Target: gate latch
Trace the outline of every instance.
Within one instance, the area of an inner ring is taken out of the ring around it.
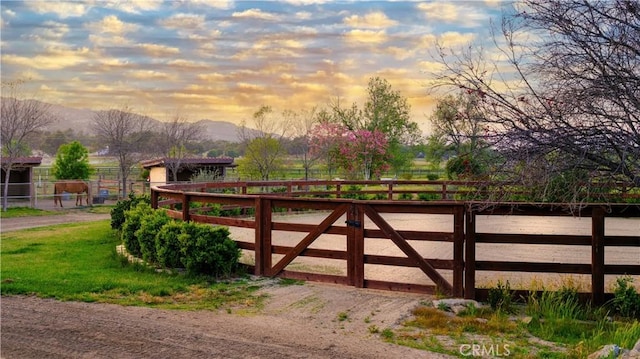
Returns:
[[[360,228],[361,226],[361,222],[359,221],[352,220],[348,220],[344,222],[349,226],[357,228]]]

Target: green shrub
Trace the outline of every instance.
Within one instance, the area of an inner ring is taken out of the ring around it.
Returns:
[[[130,254],[137,257],[141,257],[142,254],[140,246],[136,233],[140,227],[141,223],[143,217],[151,214],[153,210],[148,203],[139,203],[133,208],[124,212],[125,220],[122,229],[121,237],[125,247]]]
[[[611,302],[612,308],[614,312],[624,317],[633,318],[640,318],[640,295],[631,283],[633,282],[633,278],[628,276],[617,278],[614,290],[614,297]]]
[[[225,217],[231,217],[238,216],[242,214],[242,209],[238,207],[229,209],[223,210],[221,210],[220,216]]]
[[[454,157],[448,160],[446,164],[446,173],[448,178],[452,180],[472,179],[479,177],[483,173],[483,169],[481,165],[477,159],[469,155],[460,156]]]
[[[413,198],[413,194],[409,193],[402,193],[399,195],[399,199],[402,200],[412,200]]]
[[[362,186],[356,185],[349,185],[346,191],[342,195],[343,198],[361,200],[367,200],[368,198],[367,194],[361,192],[362,190]]]
[[[240,257],[240,250],[235,242],[229,238],[230,234],[228,227],[214,226],[189,222],[184,224],[184,235],[179,236],[182,258],[182,262],[190,274],[206,274],[218,276],[229,275],[237,268],[238,261]]]
[[[441,198],[441,194],[437,193],[419,193],[418,196],[419,199],[423,201],[429,201],[440,200]]]
[[[512,302],[512,295],[509,281],[504,284],[500,281],[498,281],[497,286],[488,290],[488,302],[492,309],[508,313],[510,313],[513,311]]]
[[[156,210],[149,214],[142,217],[140,223],[140,228],[135,233],[139,243],[142,257],[146,262],[155,264],[158,263],[156,241],[156,237],[160,229],[171,220],[171,219],[165,211],[161,210]]]
[[[376,200],[386,200],[388,197],[388,195],[383,193],[378,193],[374,195],[373,199]]]
[[[147,195],[137,196],[131,191],[127,199],[123,199],[118,201],[115,206],[111,211],[111,228],[117,230],[121,230],[123,225],[125,221],[125,217],[124,213],[134,207],[139,203],[144,203],[151,204],[150,196]]]
[[[180,237],[184,231],[184,226],[183,222],[174,221],[170,221],[161,227],[159,230],[155,238],[156,242],[156,255],[159,264],[166,268],[179,268],[184,267],[181,260],[180,241]]]

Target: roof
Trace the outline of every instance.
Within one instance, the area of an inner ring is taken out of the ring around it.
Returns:
[[[31,157],[18,157],[14,159],[13,163],[13,167],[33,167],[41,165],[42,159],[43,158],[38,156],[35,156]],[[8,158],[2,156],[1,161],[3,165],[7,163],[8,163]]]
[[[143,161],[141,161],[142,168],[160,167],[164,167],[168,164],[172,164],[178,161],[183,165],[194,165],[199,166],[218,165],[222,165],[226,167],[234,166],[234,159],[231,157],[216,157],[212,158],[185,158],[181,159],[169,158],[161,158]]]

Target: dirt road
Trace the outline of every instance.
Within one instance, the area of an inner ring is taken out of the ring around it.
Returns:
[[[76,212],[65,212],[64,214],[45,216],[28,217],[8,218],[2,218],[0,221],[0,232],[3,233],[11,231],[59,224],[70,223],[105,220],[110,218],[110,214],[98,214],[78,211]]]
[[[2,298],[1,349],[2,358],[269,358],[446,358],[446,356],[385,343],[375,334],[371,334],[367,327],[374,325],[382,329],[396,325],[424,297],[312,284],[302,286],[276,287],[265,290],[272,296],[264,309],[257,313],[248,314],[206,311],[175,311],[92,303],[64,302],[33,297],[11,296]]]

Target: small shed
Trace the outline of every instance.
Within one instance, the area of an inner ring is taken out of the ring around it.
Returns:
[[[218,174],[220,179],[224,179],[227,173],[227,169],[235,167],[234,159],[230,157],[216,157],[214,158],[185,158],[181,159],[169,158],[162,158],[144,161],[140,162],[143,168],[149,170],[149,181],[151,185],[162,185],[173,181],[173,177],[170,171],[179,163],[177,181],[190,181],[193,176],[202,170],[212,171]]]
[[[12,200],[21,201],[29,200],[31,207],[35,207],[36,199],[36,188],[34,184],[33,168],[41,165],[42,157],[20,157],[13,160],[12,168],[9,175],[8,192],[8,199]],[[2,163],[0,195],[4,196],[4,188],[6,177],[5,167],[9,160],[8,158],[2,157]]]

